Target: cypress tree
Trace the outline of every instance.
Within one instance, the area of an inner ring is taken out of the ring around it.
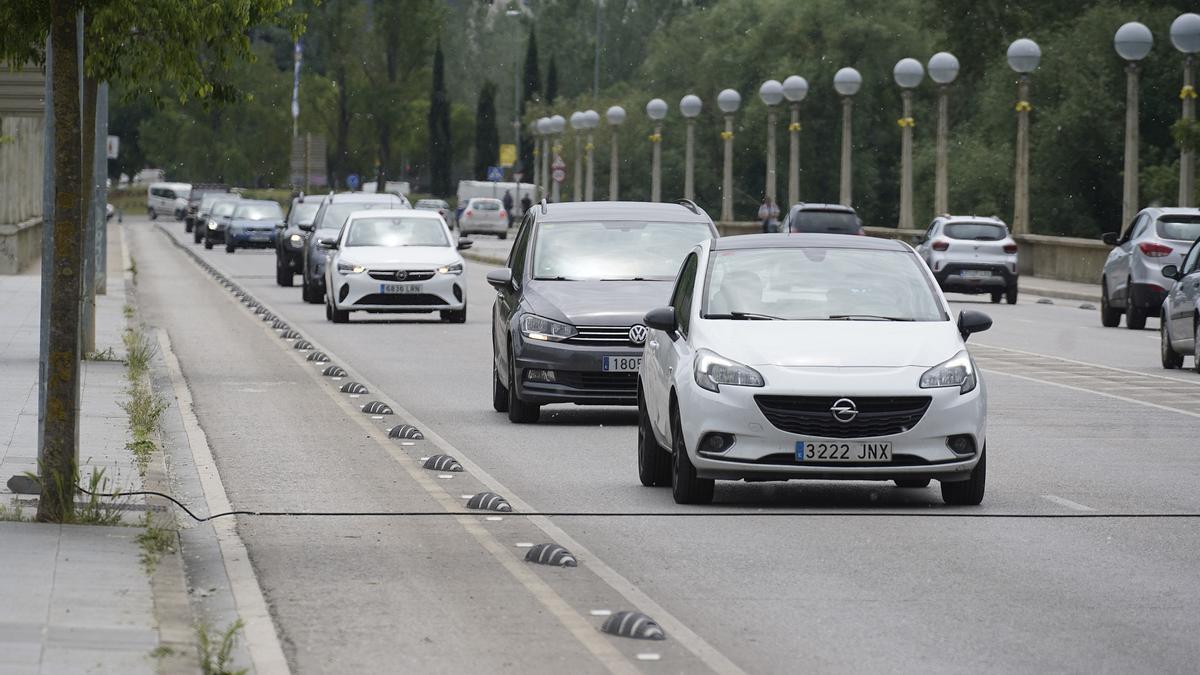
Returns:
[[[499,165],[499,136],[496,119],[495,99],[497,89],[495,84],[486,80],[481,88],[476,113],[474,173],[477,180],[487,180],[487,167]]]
[[[450,106],[445,88],[444,67],[444,59],[439,38],[434,57],[432,90],[428,118],[431,179],[430,189],[434,195],[445,196],[452,193],[451,178],[451,158]]]
[[[547,76],[546,87],[546,102],[552,105],[558,96],[558,73],[555,59],[553,55],[550,60]]]
[[[541,86],[536,37],[536,32],[531,25],[524,66],[524,94],[520,106],[520,114],[523,120],[526,109],[526,104],[531,101],[537,103],[540,99]],[[535,143],[531,133],[523,131],[521,138],[521,142],[519,162],[521,170],[531,178],[534,161],[533,153]]]

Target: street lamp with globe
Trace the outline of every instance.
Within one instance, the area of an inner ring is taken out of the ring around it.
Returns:
[[[1010,68],[1019,74],[1018,89],[1018,101],[1015,106],[1018,119],[1016,154],[1016,164],[1014,178],[1014,214],[1012,222],[1012,232],[1023,234],[1030,232],[1029,213],[1029,163],[1030,159],[1029,114],[1032,108],[1029,99],[1029,88],[1028,75],[1036,69],[1040,61],[1041,50],[1035,41],[1025,38],[1020,38],[1011,43],[1007,52],[1007,58]]]
[[[732,158],[734,133],[733,128],[733,116],[740,107],[741,97],[739,93],[732,89],[725,89],[719,93],[717,99],[718,107],[725,116],[725,128],[721,135],[724,141],[724,165],[722,187],[722,204],[721,219],[724,223],[733,221],[732,194],[733,190],[732,169]]]
[[[842,96],[842,112],[841,167],[839,197],[839,203],[849,206],[852,200],[851,161],[852,135],[852,98],[861,88],[862,78],[859,72],[851,67],[844,67],[836,72],[834,78],[834,87],[838,94]]]
[[[1143,24],[1135,21],[1126,23],[1119,27],[1114,36],[1114,47],[1118,55],[1127,62],[1125,134],[1122,223],[1130,223],[1138,211],[1139,144],[1139,62],[1148,55],[1153,45],[1153,37],[1149,28]]]
[[[589,109],[583,112],[584,127],[587,132],[585,147],[586,163],[586,173],[584,201],[594,201],[594,131],[599,123],[599,114],[594,110]]]
[[[565,166],[561,157],[562,149],[561,136],[566,126],[566,120],[563,116],[556,114],[549,118],[548,124],[552,137],[553,164],[551,168],[552,172],[565,171]],[[555,179],[552,173],[551,200],[556,203],[561,200],[561,186],[562,180]]]
[[[619,164],[618,141],[618,129],[625,120],[626,112],[621,106],[613,105],[606,112],[606,118],[611,128],[610,163],[610,171],[609,200],[615,201],[619,199]]]
[[[799,201],[799,136],[801,128],[799,117],[800,103],[806,96],[808,92],[808,84],[805,78],[797,75],[793,75],[786,78],[782,85],[783,95],[791,105],[791,120],[788,128],[789,132],[789,155],[788,208]]]
[[[1184,126],[1190,129],[1195,127],[1196,108],[1195,67],[1196,55],[1200,50],[1200,15],[1193,13],[1185,13],[1175,19],[1170,28],[1170,38],[1176,49],[1185,54],[1184,83],[1180,93],[1182,104],[1182,121]],[[1194,204],[1193,200],[1195,185],[1195,147],[1190,143],[1185,143],[1181,149],[1179,202],[1179,207],[1190,207]]]
[[[767,107],[768,112],[767,133],[767,150],[765,196],[773,204],[777,204],[776,140],[775,132],[778,105],[783,101],[784,95],[782,84],[778,80],[770,79],[761,84],[759,91],[760,98]]]
[[[950,52],[938,52],[931,57],[927,65],[927,70],[931,79],[938,85],[937,100],[935,183],[934,209],[937,214],[949,213],[948,196],[948,87],[956,78],[959,72],[959,60]]]
[[[680,112],[686,121],[685,170],[685,178],[684,195],[686,199],[691,200],[695,199],[694,176],[695,161],[694,154],[694,135],[695,119],[700,113],[702,109],[702,101],[697,95],[689,94],[682,97],[679,103]]]
[[[582,145],[581,132],[585,127],[584,113],[581,111],[576,111],[571,114],[569,118],[569,122],[573,131],[574,143],[574,164],[573,189],[571,197],[573,201],[582,201]]]
[[[540,186],[543,199],[548,197],[550,192],[550,169],[549,171],[551,153],[550,148],[550,144],[551,126],[549,117],[540,117],[536,123],[536,129],[541,142],[540,159],[540,175],[541,181]]]
[[[646,106],[646,113],[653,122],[654,130],[649,139],[652,146],[651,202],[661,202],[661,143],[662,137],[661,133],[662,127],[661,123],[668,111],[668,104],[662,99],[656,98],[649,101]]]
[[[900,194],[900,209],[897,227],[901,229],[913,229],[913,217],[912,134],[914,123],[912,115],[912,101],[913,89],[917,87],[924,78],[924,68],[920,62],[912,58],[903,58],[894,65],[893,75],[896,84],[901,87],[903,106],[902,116],[898,121],[902,135],[901,179]]]

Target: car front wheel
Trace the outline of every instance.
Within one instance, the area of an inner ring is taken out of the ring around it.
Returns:
[[[675,502],[679,504],[707,504],[712,502],[715,483],[713,479],[699,478],[687,452],[678,411],[673,411],[671,423],[672,435],[672,493]]]
[[[465,304],[462,310],[441,311],[440,316],[441,320],[448,323],[461,324],[466,322],[467,312]]]
[[[311,285],[305,277],[302,286],[302,298],[304,302],[311,304],[317,304],[323,301],[323,295],[312,283]]]
[[[294,282],[294,275],[290,268],[277,256],[276,267],[276,281],[278,286],[285,287],[292,287]]]
[[[1194,325],[1193,356],[1193,368],[1195,372],[1200,373],[1200,320],[1197,320]]]
[[[942,482],[940,487],[944,503],[950,505],[972,506],[978,505],[982,502],[985,490],[986,474],[986,445],[979,461],[972,471],[969,480],[957,482]]]
[[[1102,325],[1105,327],[1117,327],[1121,319],[1121,310],[1110,307],[1109,296],[1106,280],[1102,284],[1102,291],[1100,309]]]
[[[540,417],[540,405],[528,403],[519,398],[514,366],[510,357],[508,397],[508,416],[511,422],[524,424],[537,422]]]
[[[1016,305],[1018,298],[1018,286],[1015,284],[1007,287],[1005,291],[1005,300],[1008,305]]]
[[[639,391],[638,400],[638,471],[641,484],[647,487],[669,486],[672,481],[672,467],[670,454],[656,440],[651,424],[643,395]]]
[[[1147,312],[1145,308],[1137,307],[1134,301],[1132,281],[1127,283],[1126,316],[1126,328],[1134,330],[1141,330],[1145,328],[1147,316]]]
[[[1161,364],[1164,369],[1177,369],[1181,367],[1183,363],[1184,355],[1175,352],[1171,345],[1168,327],[1168,322],[1165,318],[1161,323],[1160,328],[1160,344]]]
[[[499,380],[498,369],[496,365],[494,355],[493,362],[493,409],[497,412],[503,413],[508,411],[509,391]]]

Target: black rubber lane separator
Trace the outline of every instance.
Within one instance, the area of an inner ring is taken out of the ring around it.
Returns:
[[[274,329],[286,331],[290,329],[289,325],[285,322],[277,318],[274,320],[272,325]]]
[[[324,363],[330,360],[328,356],[324,353],[319,351],[314,351],[309,354],[306,358],[307,361]]]
[[[298,339],[302,336],[296,331],[291,329],[287,329],[279,336],[283,339]]]
[[[299,339],[293,344],[293,348],[299,350],[308,350],[313,348],[313,345],[309,342],[305,340]]]
[[[461,472],[464,470],[460,463],[453,457],[445,454],[439,454],[428,457],[423,464],[423,468],[436,471],[453,472]]]
[[[267,322],[274,321],[276,317],[272,313],[268,312],[264,312],[261,316],[262,321]]]
[[[666,635],[662,628],[652,619],[644,613],[633,611],[619,611],[608,617],[601,628],[603,632],[623,637],[647,640],[666,640]]]
[[[395,413],[387,404],[380,401],[372,401],[363,405],[361,409],[364,413],[375,415],[391,415]]]
[[[329,365],[322,371],[322,375],[328,377],[343,377],[347,376],[347,372],[339,366],[335,365]]]
[[[389,438],[419,440],[423,440],[424,436],[422,432],[414,426],[407,424],[400,424],[390,429],[388,434]]]
[[[567,567],[576,567],[578,563],[576,558],[564,547],[551,543],[537,544],[526,552],[525,561],[543,565]]]
[[[365,394],[369,393],[368,388],[361,384],[356,382],[345,382],[338,390],[343,393],[354,394]]]
[[[492,492],[482,492],[471,497],[466,504],[467,509],[486,510],[501,512],[513,512],[512,507],[504,498],[497,494]]]
[[[255,314],[264,314],[268,311],[259,304],[256,303],[253,305]]]

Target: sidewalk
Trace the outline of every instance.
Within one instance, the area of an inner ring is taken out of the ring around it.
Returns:
[[[5,484],[11,476],[36,469],[39,342],[39,269],[16,276],[0,276],[0,504],[6,511],[0,526],[0,673],[156,673],[157,663],[151,653],[160,643],[150,578],[140,564],[139,527],[40,524],[13,520],[18,508],[26,521],[35,514],[34,497],[13,495]],[[84,482],[94,469],[102,469],[111,489],[141,489],[141,480],[134,459],[125,446],[129,439],[127,417],[120,406],[127,383],[124,362],[118,361],[85,361],[81,364],[80,463]],[[121,257],[121,228],[114,223],[109,232],[107,295],[97,297],[96,326],[97,353],[111,348],[116,358],[123,359],[125,289]],[[125,500],[132,509],[122,517],[128,525],[139,521],[144,501]]]

